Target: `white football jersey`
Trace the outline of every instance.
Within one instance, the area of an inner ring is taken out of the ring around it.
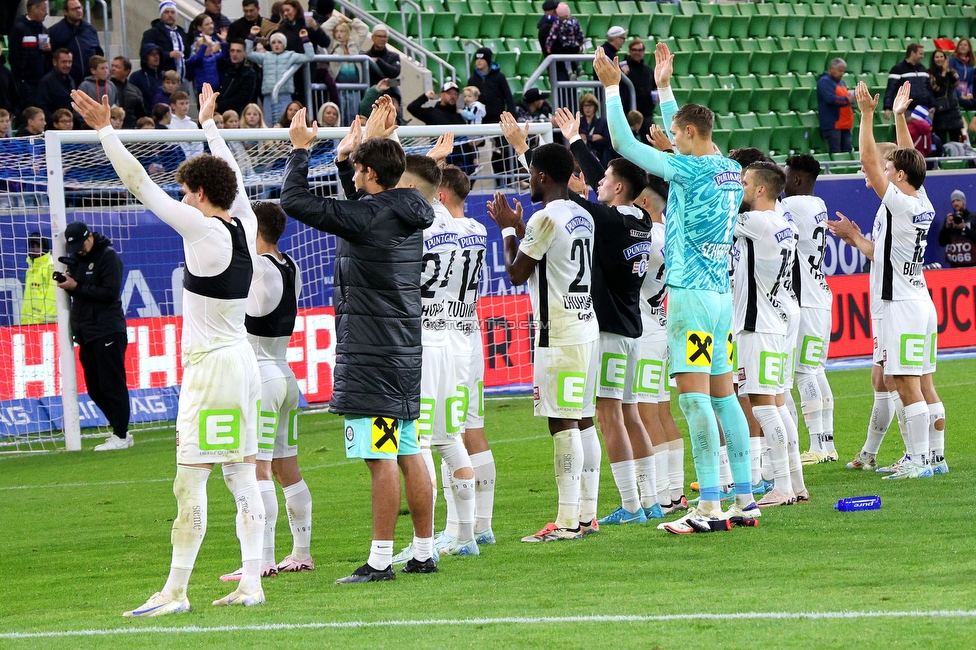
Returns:
[[[799,240],[799,230],[791,214],[782,202],[777,202],[777,212],[785,218],[793,233],[794,245],[793,257],[780,283],[778,294],[781,300],[788,324],[790,318],[798,318],[800,314],[800,304],[796,287],[794,283],[797,279],[797,268],[796,250]]]
[[[518,250],[539,262],[528,279],[534,318],[537,326],[536,346],[544,347],[585,344],[599,339],[599,329],[590,295],[594,222],[589,212],[570,200],[555,200],[533,214],[527,223],[525,236]]]
[[[664,307],[664,303],[667,293],[665,260],[664,255],[665,227],[663,223],[654,223],[652,227],[650,244],[651,250],[647,265],[647,272],[641,290],[641,299],[640,304],[643,333],[656,332],[666,329],[666,315]]]
[[[875,222],[874,233],[875,246],[874,259],[871,270],[871,302],[880,306],[880,300],[895,300],[930,299],[922,270],[925,252],[927,234],[935,214],[924,188],[919,188],[916,198],[906,195],[893,184],[889,183]]]
[[[434,211],[434,220],[431,226],[424,230],[424,250],[421,283],[422,311],[422,345],[427,346],[447,346],[447,324],[445,302],[449,281],[454,270],[458,249],[458,233],[455,220],[441,203],[435,200],[431,204]]]
[[[822,270],[827,234],[826,222],[828,218],[826,205],[820,198],[810,195],[798,195],[785,198],[782,202],[785,209],[792,215],[793,221],[799,232],[793,278],[793,289],[802,308],[832,309],[832,295]]]
[[[733,252],[734,269],[733,312],[734,330],[785,335],[787,328],[787,307],[783,301],[780,288],[791,267],[795,246],[795,234],[785,215],[772,211],[751,211],[737,215],[735,226],[736,241]]]
[[[256,257],[251,287],[246,303],[246,312],[248,317],[265,317],[276,309],[282,301],[284,286],[283,276],[279,268],[285,266],[285,261],[279,262],[267,253]],[[253,348],[259,365],[263,371],[267,365],[287,364],[286,354],[290,336],[259,336],[248,333],[247,337]],[[295,269],[295,285],[294,290],[296,303],[301,294],[302,284],[301,267],[292,259]]]
[[[466,339],[480,333],[477,311],[477,305],[486,255],[487,233],[485,226],[471,218],[453,219],[458,236],[457,244],[458,250],[454,271],[451,275],[446,289],[446,303],[448,327],[452,341]]]

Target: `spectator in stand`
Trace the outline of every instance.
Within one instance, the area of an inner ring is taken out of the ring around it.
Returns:
[[[335,10],[322,28],[331,36],[331,43],[327,50],[329,55],[351,55],[360,53],[369,36],[369,30],[367,25],[357,18],[351,19]],[[329,67],[329,72],[336,83],[360,83],[360,64],[349,62],[330,62]],[[352,117],[357,113],[359,100],[358,92],[344,92],[339,94],[343,114],[351,121]]]
[[[11,113],[6,109],[0,108],[0,138],[6,138],[11,136]]]
[[[219,62],[227,57],[227,45],[226,41],[227,29],[223,29],[219,35],[215,35],[215,23],[209,14],[204,13],[197,16],[190,26],[189,33],[194,40],[190,48],[191,53],[186,61],[186,68],[193,79],[196,91],[198,95],[202,90],[204,83],[208,83],[214,88],[220,88],[220,75],[218,69]]]
[[[145,113],[151,115],[155,97],[162,88],[162,84],[164,71],[160,67],[160,49],[156,44],[148,43],[140,47],[140,69],[132,74],[129,80],[131,84],[139,89],[144,99]]]
[[[399,54],[388,47],[388,40],[389,34],[388,29],[384,24],[374,26],[371,36],[371,48],[362,52],[372,59],[370,66],[370,83],[376,85],[382,79],[398,79],[401,72],[401,66]]]
[[[71,110],[63,108],[60,108],[53,112],[51,123],[54,130],[73,130],[74,126],[74,118]]]
[[[582,53],[585,39],[581,26],[578,20],[572,16],[569,5],[561,1],[556,8],[557,21],[551,28],[543,51],[548,54],[578,54]],[[579,62],[559,62],[556,66],[558,80],[569,80],[571,75],[579,74]]]
[[[926,107],[918,105],[914,108],[911,113],[906,113],[907,125],[913,141],[914,148],[926,158],[932,157],[933,145],[931,124],[929,120],[929,111]]]
[[[157,129],[163,129],[168,128],[172,118],[171,106],[167,103],[159,103],[154,106],[152,116]]]
[[[170,105],[172,95],[177,92],[180,86],[179,74],[175,71],[171,70],[165,72],[163,76],[163,81],[160,89],[153,99],[154,105],[163,104]]]
[[[82,82],[78,89],[91,97],[96,101],[100,103],[103,96],[107,95],[111,106],[119,105],[117,88],[109,79],[109,63],[104,57],[96,55],[91,58],[89,62],[90,75]]]
[[[110,122],[113,128],[117,130],[124,128],[123,125],[126,117],[124,109],[118,106],[113,106],[110,111]]]
[[[20,112],[20,98],[18,86],[12,72],[5,64],[6,58],[3,52],[3,45],[0,41],[0,109],[5,110],[10,114],[15,114]]]
[[[240,120],[239,113],[234,110],[227,110],[222,113],[222,118],[225,129],[240,129]]]
[[[498,123],[502,112],[515,113],[515,104],[509,84],[497,63],[492,62],[492,51],[486,46],[475,51],[474,71],[468,80],[467,85],[477,87],[480,93],[479,99],[485,105],[485,115],[483,122],[487,124],[493,124]]]
[[[960,142],[963,138],[965,126],[959,107],[959,96],[956,91],[959,81],[959,77],[955,70],[950,66],[947,55],[942,50],[935,50],[932,55],[928,71],[930,87],[933,97],[932,133],[940,140],[943,145],[950,142]]]
[[[883,105],[885,120],[891,120],[891,111],[896,94],[903,83],[907,81],[911,83],[911,95],[912,103],[909,108],[909,111],[920,105],[926,107],[933,107],[933,99],[929,84],[928,72],[922,61],[924,57],[924,46],[913,42],[906,48],[906,58],[892,68],[889,74]]]
[[[34,106],[37,100],[36,96],[38,84],[51,67],[51,59],[50,54],[52,50],[47,30],[43,23],[48,14],[48,0],[27,0],[27,13],[17,18],[8,36],[10,68],[19,86],[18,90],[22,105]]]
[[[174,70],[179,74],[180,83],[185,77],[185,59],[187,55],[189,40],[184,29],[177,24],[176,3],[172,0],[162,0],[159,5],[160,18],[153,21],[150,29],[143,33],[140,48],[142,52],[147,44],[154,44],[160,49],[161,55],[160,67],[165,71]]]
[[[516,104],[516,110],[515,114],[516,118],[519,122],[549,122],[554,112],[552,106],[545,100],[550,94],[542,92],[537,88],[533,87],[528,89],[523,93],[522,100]]]
[[[136,128],[140,130],[146,129],[153,130],[157,127],[152,117],[148,116],[140,118],[136,121]]]
[[[629,43],[627,55],[621,63],[621,70],[627,75],[634,87],[636,109],[641,112],[644,117],[644,126],[642,130],[648,130],[653,122],[655,107],[653,93],[657,88],[654,76],[654,68],[645,64],[644,58],[646,49],[644,41],[636,37]],[[629,93],[629,89],[621,85],[623,106],[629,105],[623,95],[625,91]]]
[[[607,39],[602,45],[605,53],[611,61],[616,57],[626,40],[626,31],[623,27],[615,25],[610,27],[606,35]],[[626,73],[626,59],[622,58],[620,65],[622,71]]]
[[[264,129],[269,128],[265,121],[264,113],[259,105],[255,103],[251,103],[245,107],[241,115],[241,121],[240,128]]]
[[[947,215],[938,236],[938,244],[946,248],[945,261],[952,267],[967,267],[976,266],[976,213],[969,212],[966,208],[966,195],[960,190],[956,190],[951,193],[951,205],[953,212]]]
[[[454,82],[448,81],[442,87],[439,95],[431,90],[420,96],[408,105],[407,109],[414,118],[418,119],[428,125],[464,124],[465,120],[458,110],[457,105],[459,94],[459,88]]]
[[[232,43],[235,39],[239,39],[243,42],[251,32],[251,28],[256,26],[260,28],[259,38],[265,38],[273,32],[277,28],[277,24],[261,16],[260,11],[260,6],[258,0],[243,0],[242,4],[243,16],[237,20],[232,22],[228,31],[228,41]]]
[[[220,32],[230,27],[231,23],[230,19],[221,13],[222,5],[222,0],[205,0],[204,5],[205,9],[204,13],[212,19],[216,31]]]
[[[279,120],[275,126],[279,128],[289,128],[294,117],[297,112],[305,106],[302,103],[297,101],[293,101],[288,104]]]
[[[402,95],[399,89],[399,80],[381,79],[378,83],[372,86],[366,91],[359,105],[359,114],[368,118],[372,111],[374,103],[383,95],[389,95],[393,101],[398,118],[398,124],[402,122],[401,106],[402,104]],[[395,84],[391,86],[391,82]]]
[[[45,112],[47,116],[52,116],[56,110],[63,108],[71,110],[70,92],[77,87],[70,75],[73,56],[69,50],[62,48],[53,53],[54,68],[44,76],[38,85],[36,94],[37,106]]]
[[[546,52],[546,45],[551,28],[557,21],[556,10],[558,6],[558,0],[545,0],[543,7],[544,13],[537,24],[538,34],[538,38],[542,52]]]
[[[817,82],[817,99],[821,136],[828,145],[830,153],[851,152],[852,148],[853,112],[851,105],[850,92],[843,80],[847,65],[842,58],[834,58],[830,63],[829,69],[821,75]]]
[[[586,93],[580,99],[581,114],[578,133],[583,141],[605,168],[612,158],[612,148],[607,124],[605,119],[598,116],[600,104],[595,95],[591,93]]]
[[[338,105],[333,102],[326,102],[320,106],[317,115],[317,122],[320,127],[324,128],[341,127],[341,113]]]
[[[296,63],[309,62],[314,59],[314,51],[306,30],[301,30],[305,52],[301,55],[286,49],[287,37],[278,31],[270,37],[271,52],[266,52],[260,44],[255,45],[255,40],[259,32],[259,27],[254,27],[246,43],[247,59],[262,66],[263,71],[262,88],[264,115],[274,123],[280,118],[292,97],[296,87],[294,81],[296,74],[283,83],[275,103],[272,96],[274,87],[289,68]],[[286,3],[285,8],[290,7]]]
[[[303,6],[298,0],[284,0],[281,17],[277,30],[288,38],[286,49],[299,54],[304,53],[304,42],[307,40],[324,50],[330,45],[330,39],[312,16],[306,17]],[[305,83],[305,76],[300,69],[293,77],[294,87],[293,94],[302,99],[306,98]],[[301,36],[302,30],[306,30],[306,36]],[[313,46],[313,55],[315,51]]]
[[[190,104],[190,97],[185,91],[175,91],[170,99],[172,114],[168,127],[170,130],[196,130],[200,128],[196,121],[188,115]],[[180,146],[183,150],[187,159],[191,158],[204,153],[203,143],[198,141],[185,141],[180,143]]]
[[[139,88],[129,81],[132,66],[130,60],[123,56],[117,56],[112,61],[110,67],[110,77],[112,82],[116,87],[119,106],[124,109],[126,115],[123,127],[129,129],[135,128],[138,119],[147,115],[145,108],[145,100]]]
[[[463,90],[463,96],[464,104],[461,110],[461,114],[467,124],[482,124],[486,113],[485,105],[480,100],[480,90],[475,86],[466,86]]]
[[[37,107],[31,106],[24,110],[20,122],[20,127],[16,132],[15,137],[20,137],[37,136],[43,134],[46,124],[46,120],[44,111]]]
[[[976,70],[974,70],[974,55],[971,42],[968,38],[960,38],[954,51],[949,58],[949,64],[956,72],[959,78],[957,89],[961,106],[967,110],[976,109],[976,101],[973,96],[973,91],[976,86]]]
[[[76,85],[80,85],[86,75],[84,64],[96,55],[104,56],[104,51],[100,45],[96,29],[89,23],[83,20],[84,12],[81,0],[67,0],[62,7],[64,18],[49,29],[50,44],[53,51],[64,47],[73,53],[73,66],[70,74]]]
[[[228,58],[222,61],[220,67],[220,80],[219,89],[220,93],[217,98],[218,111],[225,112],[232,110],[239,114],[247,104],[251,102],[257,89],[258,77],[254,67],[246,59],[246,49],[244,40],[231,40],[228,45]]]

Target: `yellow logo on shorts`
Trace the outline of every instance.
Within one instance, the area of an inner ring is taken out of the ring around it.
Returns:
[[[397,453],[399,444],[399,420],[394,418],[389,418],[377,417],[372,419],[371,433],[372,447],[372,452]]]
[[[710,367],[712,362],[713,340],[712,335],[706,332],[692,331],[688,331],[686,337],[686,363],[690,366],[697,366]]]

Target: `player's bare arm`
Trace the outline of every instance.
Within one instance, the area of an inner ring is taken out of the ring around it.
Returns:
[[[880,95],[871,95],[866,84],[862,81],[857,84],[855,95],[859,107],[861,111],[861,120],[859,136],[859,152],[862,168],[872,187],[881,199],[883,198],[887,188],[887,181],[884,175],[883,164],[878,154],[873,131],[874,114],[879,103]]]
[[[905,115],[912,102],[911,95],[911,84],[907,80],[899,89],[897,94],[893,103],[893,112],[895,116],[896,138],[896,142],[899,147],[908,148],[914,148],[913,139],[908,129],[907,122]]]
[[[538,262],[518,250],[519,240],[524,233],[525,227],[522,217],[523,209],[518,199],[514,199],[515,207],[511,206],[503,193],[497,192],[493,201],[487,201],[488,214],[502,230],[504,238],[505,264],[509,278],[513,285],[525,284]],[[509,228],[514,229],[506,233]]]

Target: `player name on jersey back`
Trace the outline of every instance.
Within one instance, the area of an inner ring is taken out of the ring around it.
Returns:
[[[919,188],[915,197],[903,193],[894,184],[889,183],[875,222],[875,264],[872,268],[871,279],[871,300],[930,300],[922,268],[924,263],[927,233],[936,214],[924,188]]]
[[[643,334],[646,335],[650,332],[665,331],[667,323],[664,302],[667,292],[664,252],[665,226],[660,223],[654,223],[651,230],[650,247],[647,262],[647,271],[641,289],[641,301],[640,306]]]
[[[443,205],[436,201],[431,205],[434,209],[434,223],[424,231],[424,250],[421,280],[422,315],[422,342],[424,346],[442,346],[447,344],[447,331],[446,302],[447,290],[456,262],[459,235],[454,224],[455,220]]]
[[[486,255],[487,239],[487,232],[484,225],[471,218],[454,219],[454,225],[457,232],[457,242],[458,256],[455,262],[455,268],[449,279],[446,291],[446,314],[449,329],[469,335],[478,330],[477,304]]]
[[[735,228],[736,242],[733,254],[734,267],[733,330],[786,335],[788,306],[784,304],[780,286],[791,269],[795,245],[795,232],[783,214],[769,210],[748,212],[738,215]]]
[[[594,341],[600,336],[590,293],[594,228],[593,218],[584,208],[569,200],[558,200],[551,202],[531,216],[527,224],[525,237],[520,244],[520,251],[539,262],[529,278],[530,295],[537,328],[537,345],[544,347],[581,344]]]
[[[785,198],[782,202],[783,206],[792,215],[793,221],[799,232],[799,239],[797,243],[793,288],[802,308],[832,309],[832,294],[822,269],[826,247],[827,235],[826,222],[828,218],[826,205],[820,198],[810,195],[797,195]]]

